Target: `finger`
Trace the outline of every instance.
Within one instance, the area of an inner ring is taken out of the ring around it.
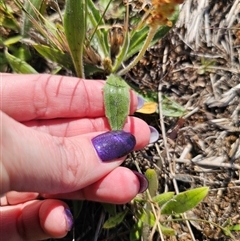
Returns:
[[[40,201],[39,200],[27,202],[28,203],[11,206],[2,207],[0,212],[1,214],[1,239],[4,240],[28,241],[41,240],[49,238],[59,238],[64,237],[71,228],[72,224],[72,220],[67,206],[64,202],[57,200],[52,200],[48,200]]]
[[[1,78],[2,80],[2,94],[1,101],[2,111],[19,121],[26,121],[34,119],[68,118],[97,117],[104,116],[103,91],[104,82],[95,80],[83,80],[78,78],[63,76],[56,76],[44,74],[38,75],[30,75],[2,74]],[[131,90],[131,104],[130,108],[132,113],[136,110],[137,104],[137,97]]]
[[[32,121],[24,123],[26,125],[38,131],[44,132],[49,134],[53,136],[64,137],[69,137],[84,134],[96,132],[102,132],[110,130],[109,124],[106,117],[99,118],[91,119],[86,118],[82,119],[74,119],[70,120],[66,119],[66,120],[62,119],[52,120],[40,120]],[[138,118],[134,117],[128,117],[124,126],[123,130],[130,132],[134,134],[137,140],[142,140],[143,133],[147,133],[148,136],[149,126],[142,120]],[[147,143],[138,141],[136,149],[142,149]],[[138,127],[143,128],[139,131]],[[144,140],[145,142],[145,137]]]
[[[89,186],[85,188],[71,193],[67,193],[52,195],[42,195],[43,197],[48,198],[74,199],[81,200],[88,200],[100,202],[119,204],[123,204],[130,201],[138,194],[142,184],[137,176],[129,169],[124,167],[118,167],[101,179]],[[143,184],[143,185],[147,186],[147,184]]]
[[[39,193],[33,192],[21,192],[11,191],[7,193],[6,194],[7,204],[10,205],[14,205],[22,203],[29,201],[34,200],[39,196]]]
[[[63,137],[54,137],[34,130],[18,123],[3,113],[2,116],[2,139],[5,142],[1,142],[3,152],[2,155],[2,181],[3,193],[11,190],[31,192],[52,193],[72,192],[90,185],[105,176],[123,162],[125,156],[117,159],[115,158],[110,162],[107,163],[100,160],[99,156],[93,146],[92,139],[97,136],[99,132],[65,138]],[[140,145],[145,145],[148,143],[150,134],[145,128],[140,122],[132,128],[133,134],[137,136],[136,143],[136,148]],[[115,147],[115,142],[109,139],[106,141]],[[141,136],[136,134],[140,130],[146,130]],[[111,150],[107,150],[115,155],[115,149]],[[101,139],[104,144],[106,140]],[[16,173],[21,173],[21,175],[16,175]]]

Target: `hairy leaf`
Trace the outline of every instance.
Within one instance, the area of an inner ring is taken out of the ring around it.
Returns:
[[[129,112],[130,104],[130,92],[129,87],[122,78],[116,75],[112,74],[107,78],[107,79],[106,83],[103,89],[104,93],[104,100],[105,112],[106,116],[108,119],[110,126],[112,130],[122,130]]]

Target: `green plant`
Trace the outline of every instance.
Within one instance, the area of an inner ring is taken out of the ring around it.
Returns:
[[[80,77],[90,77],[94,75],[107,76],[111,73],[122,75],[129,71],[141,58],[148,47],[152,46],[155,43],[169,31],[177,19],[178,15],[178,10],[177,5],[174,1],[166,4],[165,1],[154,1],[146,6],[147,10],[141,19],[137,13],[129,13],[128,4],[124,6],[121,1],[116,2],[111,0],[101,0],[93,2],[92,0],[79,1],[67,0],[64,18],[57,4],[52,6],[59,15],[59,18],[63,20],[63,24],[58,22],[56,23],[44,16],[46,5],[46,1],[30,0],[26,0],[24,5],[18,0],[14,1],[23,13],[23,25],[19,31],[19,39],[11,44],[11,47],[17,43],[21,43],[25,50],[21,52],[29,53],[29,45],[35,49],[40,55],[48,61],[50,60],[58,65],[52,73],[57,73],[61,68],[75,72]],[[10,45],[6,45],[6,41],[2,41],[5,48],[5,58],[15,72],[22,73],[36,73],[37,71],[28,63],[30,58],[23,58],[18,56],[15,52],[10,49]],[[174,108],[175,103],[164,97],[163,110],[165,115],[174,116],[182,116],[186,111],[180,106]],[[149,92],[143,96],[147,102],[157,103],[157,95],[153,92]],[[120,23],[117,25],[112,25],[110,20],[115,18],[118,17]],[[153,107],[151,113],[157,110]],[[158,16],[163,13],[162,19]],[[136,53],[138,55],[131,61]],[[115,11],[117,5],[119,10]],[[157,5],[161,3],[164,6]],[[133,89],[138,92],[137,88]],[[168,111],[173,108],[172,112]],[[101,10],[98,6],[102,6]],[[32,34],[29,34],[29,29]]]
[[[208,223],[222,231],[227,236],[234,238],[230,231],[239,231],[240,229],[239,225],[232,226],[230,222],[221,226],[213,222],[200,219],[185,218],[183,214],[188,211],[194,208],[207,196],[209,189],[208,187],[201,187],[193,189],[176,194],[173,192],[169,192],[158,194],[158,176],[154,169],[148,169],[145,174],[149,182],[148,190],[144,193],[137,196],[132,203],[133,208],[129,211],[128,209],[118,213],[116,211],[111,212],[113,206],[105,208],[110,215],[110,218],[104,223],[103,228],[108,229],[113,228],[122,223],[128,212],[130,212],[136,221],[131,230],[129,239],[130,241],[143,240],[152,240],[154,233],[157,232],[161,235],[172,236],[176,235],[175,230],[170,225],[171,223],[188,221],[203,222]]]

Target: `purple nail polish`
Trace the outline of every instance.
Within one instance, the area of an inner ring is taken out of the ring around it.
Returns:
[[[131,152],[134,148],[136,144],[136,140],[134,136],[131,133],[123,131],[111,131],[99,135],[99,136],[94,137],[92,140],[93,145],[98,155],[103,162],[105,162],[113,160],[124,156]]]
[[[69,231],[72,229],[73,225],[73,216],[70,210],[71,209],[66,208],[64,209],[66,224],[66,230]]]
[[[138,177],[140,184],[139,193],[143,193],[148,187],[148,181],[146,177],[142,174],[136,171],[133,171],[134,174]]]

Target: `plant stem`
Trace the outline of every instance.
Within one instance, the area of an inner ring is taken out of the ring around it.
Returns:
[[[155,26],[151,26],[147,37],[140,51],[133,61],[124,69],[120,70],[117,74],[120,76],[125,74],[139,62],[145,53],[151,42],[154,36],[157,31],[158,27],[158,25],[153,25]]]

